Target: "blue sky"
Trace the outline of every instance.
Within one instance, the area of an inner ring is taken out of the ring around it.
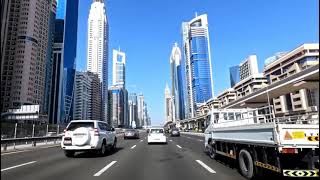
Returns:
[[[120,46],[122,51],[126,53],[127,62],[126,81],[128,92],[143,92],[149,107],[153,126],[164,122],[164,90],[166,82],[170,82],[169,58],[174,41],[181,44],[181,23],[192,19],[196,13],[201,14],[208,14],[212,61],[214,88],[215,96],[230,86],[229,77],[229,67],[238,64],[249,55],[256,54],[258,58],[260,72],[263,68],[264,60],[275,53],[281,51],[289,51],[304,43],[319,42],[319,0],[201,0],[160,0],[156,1],[144,0],[110,0],[106,2],[109,25],[109,86],[111,82],[111,72],[112,49],[116,49]],[[87,32],[87,20],[92,0],[79,0],[77,66],[77,70],[85,70],[86,66]]]

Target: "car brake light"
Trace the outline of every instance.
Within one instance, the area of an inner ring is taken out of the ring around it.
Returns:
[[[94,136],[99,136],[99,130],[96,128],[94,128]]]
[[[282,153],[287,154],[297,154],[298,153],[298,149],[294,148],[283,148],[282,151]]]

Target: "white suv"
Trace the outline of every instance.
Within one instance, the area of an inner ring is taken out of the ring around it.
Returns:
[[[67,157],[73,157],[76,151],[92,151],[92,150],[96,151],[101,155],[106,155],[107,150],[115,150],[117,141],[115,130],[104,121],[92,120],[72,120],[68,125],[64,132],[61,143],[61,147],[64,151],[64,152]]]

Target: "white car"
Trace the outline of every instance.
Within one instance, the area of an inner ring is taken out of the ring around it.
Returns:
[[[117,140],[115,130],[104,121],[92,120],[72,120],[68,125],[64,132],[61,143],[61,147],[64,151],[65,155],[68,157],[74,157],[75,152],[82,151],[95,151],[102,155],[106,155],[107,150],[115,150],[116,148]]]
[[[167,141],[167,138],[164,133],[164,129],[162,128],[150,128],[148,134],[147,140],[148,144],[153,143],[165,143],[166,145]]]

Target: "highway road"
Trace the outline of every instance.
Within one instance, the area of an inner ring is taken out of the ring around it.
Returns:
[[[91,153],[77,153],[74,158],[66,158],[59,146],[38,148],[19,152],[10,152],[1,154],[1,179],[6,180],[73,180],[71,179],[83,180],[98,179],[127,180],[210,180],[214,179],[223,180],[238,180],[244,179],[238,172],[236,168],[231,168],[223,163],[211,159],[203,152],[203,137],[187,135],[182,135],[179,137],[168,137],[168,144],[160,144],[148,145],[146,141],[146,134],[142,133],[140,139],[132,140],[123,140],[123,138],[119,138],[117,151],[109,154],[103,158]]]

